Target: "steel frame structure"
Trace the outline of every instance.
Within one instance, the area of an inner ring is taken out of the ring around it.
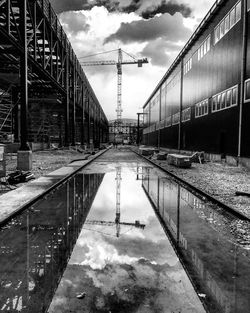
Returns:
[[[52,98],[54,103],[61,104],[60,109],[64,119],[64,145],[75,144],[77,140],[83,144],[91,135],[92,130],[94,140],[105,141],[105,135],[108,131],[108,123],[105,115],[94,93],[63,29],[59,21],[48,0],[0,0],[0,88],[7,90],[11,84],[21,95],[21,117],[20,121],[21,129],[21,149],[28,149],[28,120],[29,107],[32,102],[39,102],[50,103]],[[87,122],[88,134],[83,140],[83,134],[78,129],[78,136],[80,133],[80,138],[76,138],[76,128],[84,130]],[[76,122],[76,114],[81,116],[81,121]],[[91,131],[90,125],[94,125]]]

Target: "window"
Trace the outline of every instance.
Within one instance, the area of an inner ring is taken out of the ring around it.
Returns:
[[[172,116],[172,125],[174,125],[179,124],[180,120],[180,113],[179,112],[175,114]]]
[[[185,122],[190,120],[191,118],[191,109],[190,107],[188,108],[183,110],[182,113],[182,122]]]
[[[212,97],[212,112],[214,112],[229,108],[233,106],[237,105],[237,101],[238,87],[236,86],[234,86]]]
[[[232,28],[234,26],[235,22],[235,8],[233,8],[230,12],[230,28]]]
[[[250,80],[249,78],[246,82],[245,80],[245,100],[246,102],[250,102]]]
[[[195,105],[195,118],[197,118],[208,114],[208,99],[205,100],[200,102]]]
[[[226,105],[225,102],[226,98],[224,97],[226,97],[226,93],[224,91],[221,95],[221,109],[224,109]]]
[[[235,23],[237,23],[241,18],[241,2],[237,2],[239,3],[236,5],[236,18]]]
[[[171,116],[170,116],[166,118],[165,121],[165,126],[168,127],[172,125]]]
[[[230,19],[229,14],[228,14],[225,19],[225,34],[229,31],[230,27]]]
[[[219,39],[219,27],[218,25],[215,29],[215,44],[219,41],[220,37]]]
[[[224,36],[225,32],[225,23],[223,19],[220,24],[220,38],[222,38]]]
[[[232,90],[231,89],[227,91],[226,96],[226,107],[230,107],[232,104]]]
[[[217,107],[217,96],[215,96],[214,98],[213,96],[212,103],[212,112],[216,111]]]
[[[215,28],[214,31],[214,44],[216,44],[221,38],[225,36],[228,31],[241,19],[241,1],[239,1],[224,18],[218,24]]]
[[[192,56],[184,65],[184,75],[191,70],[192,66]]]
[[[237,105],[237,90],[238,92],[237,87],[235,87],[234,89],[233,87],[232,94],[232,105]]]
[[[209,51],[211,47],[210,42],[210,34],[201,45],[198,49],[198,61],[206,55]]]

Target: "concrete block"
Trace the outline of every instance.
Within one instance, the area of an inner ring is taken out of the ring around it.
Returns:
[[[167,162],[169,165],[173,165],[177,167],[184,168],[190,168],[192,163],[191,162],[190,157],[185,155],[173,154],[168,154],[167,157]]]
[[[160,152],[159,154],[158,152],[156,159],[159,160],[166,160],[167,158],[167,153]]]
[[[139,154],[143,155],[144,156],[150,156],[154,154],[154,149],[144,148],[140,148],[139,150]]]
[[[237,158],[232,156],[226,156],[226,163],[233,166],[237,166],[238,164]]]
[[[19,170],[26,171],[30,171],[32,168],[32,151],[30,150],[28,151],[18,151],[17,154],[17,169]]]

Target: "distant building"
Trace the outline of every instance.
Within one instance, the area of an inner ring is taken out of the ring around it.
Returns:
[[[109,142],[116,142],[126,144],[136,143],[137,133],[137,119],[132,119],[124,118],[119,121],[117,119],[109,121]]]

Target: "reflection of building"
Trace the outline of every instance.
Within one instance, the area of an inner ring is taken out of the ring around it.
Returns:
[[[136,142],[137,134],[137,120],[133,119],[128,119],[124,118],[120,120],[122,121],[114,120],[109,121],[109,140],[110,142],[129,143],[134,143]]]
[[[47,198],[47,200],[42,201],[20,216],[11,221],[6,228],[1,231],[0,236],[1,245],[0,250],[0,308],[1,312],[20,312],[20,311],[41,313],[45,312],[50,304],[52,297],[69,259],[79,234],[85,221],[103,177],[103,174],[91,174],[87,175],[79,174],[74,177]]]
[[[250,271],[249,260],[250,256],[249,252],[238,245],[236,233],[232,234],[232,224],[235,223],[236,218],[207,203],[186,189],[170,179],[154,176],[150,176],[150,170],[146,169],[143,181],[143,187],[153,206],[166,232],[171,239],[179,254],[179,256],[183,263],[198,291],[205,294],[204,302],[210,313],[219,313],[244,312],[249,311],[250,307],[250,300],[248,294],[250,287],[249,279]]]

